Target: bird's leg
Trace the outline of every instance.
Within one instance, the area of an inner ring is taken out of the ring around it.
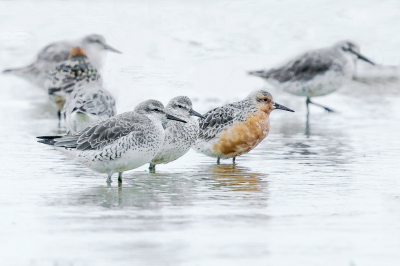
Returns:
[[[61,112],[59,109],[57,113],[58,120],[59,124],[58,122],[58,127],[62,126],[61,125]]]
[[[118,177],[118,183],[121,184],[122,184],[122,173],[124,172],[119,172]]]
[[[309,113],[309,106],[310,102],[311,102],[309,97],[308,96],[306,101],[307,113],[307,119],[308,121]]]
[[[155,168],[156,164],[150,163],[149,168],[149,172],[154,173],[155,173]]]
[[[108,172],[107,182],[106,180],[107,184],[111,184],[112,182],[111,178],[113,174],[111,171],[109,174]]]
[[[311,101],[308,97],[307,99],[308,103],[310,103],[323,108],[328,112],[333,112],[335,111],[331,109],[322,105],[312,102]],[[307,105],[308,107],[308,104]]]
[[[236,157],[235,158],[234,156],[232,161],[234,165],[235,163],[235,161]]]
[[[310,135],[309,119],[309,114],[307,113],[306,123],[305,134],[308,138]]]
[[[217,159],[217,163],[219,166],[220,162],[220,156],[218,156]]]

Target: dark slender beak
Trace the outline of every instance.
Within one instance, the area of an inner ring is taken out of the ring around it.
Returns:
[[[121,54],[123,53],[118,50],[106,44],[102,45],[104,46],[104,49],[109,51]]]
[[[295,112],[295,111],[284,106],[277,103],[274,103],[274,105],[275,109],[279,109],[291,112]]]
[[[358,53],[354,51],[350,50],[350,51],[356,55],[357,55],[358,59],[364,60],[365,61],[373,65],[375,65],[375,63],[374,63],[370,60],[364,56],[359,53]]]
[[[192,108],[189,112],[190,115],[199,117],[203,119],[205,119],[205,117],[199,113],[195,111],[194,111]]]
[[[247,73],[250,75],[252,75],[260,77],[266,77],[266,71],[262,70],[258,71],[251,71]]]
[[[180,122],[187,123],[187,122],[183,120],[169,114],[166,114],[166,118],[172,120],[179,121]]]

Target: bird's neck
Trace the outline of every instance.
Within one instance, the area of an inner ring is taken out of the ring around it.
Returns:
[[[91,63],[93,64],[96,69],[100,69],[102,67],[105,55],[105,53],[103,53],[103,50],[95,46],[88,46],[84,48],[86,49],[85,50]]]

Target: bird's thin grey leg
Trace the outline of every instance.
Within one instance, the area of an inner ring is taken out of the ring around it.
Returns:
[[[59,124],[58,122],[58,127],[62,126],[61,125],[61,112],[60,109],[57,113],[58,120]]]
[[[118,183],[121,184],[122,184],[122,173],[124,172],[119,172],[118,177]]]
[[[310,136],[310,132],[309,119],[309,115],[307,112],[306,125],[305,130],[305,134],[308,138]]]
[[[220,163],[220,157],[218,155],[217,162],[218,166]]]
[[[235,161],[236,157],[235,158],[234,156],[232,161],[234,165]]]
[[[155,173],[155,168],[156,164],[150,163],[149,166],[149,172],[154,173]]]
[[[307,97],[308,103],[310,103],[323,108],[328,112],[334,112],[334,110],[319,104],[312,102],[310,102],[312,101],[308,98]],[[308,107],[308,104],[307,105]]]
[[[112,181],[111,178],[113,174],[111,171],[110,173],[108,173],[107,181],[105,181],[109,184],[113,182]]]

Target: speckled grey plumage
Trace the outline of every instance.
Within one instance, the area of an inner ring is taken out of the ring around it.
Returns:
[[[270,93],[262,90],[252,91],[245,99],[240,101],[231,103],[214,109],[207,112],[204,119],[199,119],[199,125],[200,131],[198,139],[192,148],[196,151],[212,157],[223,156],[213,151],[213,144],[218,141],[219,135],[232,127],[234,123],[238,123],[246,121],[250,114],[254,114],[258,111],[257,104],[257,99],[260,94],[267,97],[272,97]]]
[[[183,123],[170,120],[164,122],[163,126],[165,130],[165,137],[162,145],[159,151],[155,157],[151,162],[151,168],[154,168],[154,165],[159,164],[165,164],[175,160],[181,157],[189,151],[189,150],[196,141],[199,133],[199,125],[197,119],[190,115],[190,111],[192,108],[192,102],[187,96],[179,96],[170,100],[170,101],[166,107],[167,111],[188,123]]]
[[[97,123],[76,134],[62,136],[40,137],[42,143],[53,145],[60,148],[69,155],[88,167],[98,172],[108,174],[108,181],[111,181],[111,175],[116,172],[121,172],[136,168],[151,161],[157,153],[164,139],[164,131],[162,123],[166,118],[166,112],[161,102],[154,100],[149,100],[138,105],[133,112],[127,112]]]
[[[68,96],[74,89],[84,85],[95,84],[102,85],[102,78],[100,74],[94,66],[89,62],[87,58],[79,57],[75,57],[67,60],[57,65],[52,71],[48,71],[47,73],[45,86],[47,89],[51,100],[55,102],[59,111],[62,109],[65,101]]]
[[[249,114],[253,113],[257,111],[257,109],[254,103],[254,95],[260,93],[260,91],[257,91],[247,96],[244,100],[224,105],[225,106],[218,107],[209,111],[204,115],[207,118],[203,119],[199,119],[199,126],[200,128],[199,139],[208,141],[214,138],[226,129],[231,127],[234,122],[241,122],[245,121]],[[268,94],[268,92],[262,91],[263,93]]]
[[[62,118],[64,116],[66,128],[68,133],[76,133],[97,122],[105,120],[116,115],[116,106],[114,97],[108,91],[98,84],[92,85],[85,85],[73,90],[71,94],[67,97],[66,102],[62,110]]]
[[[55,147],[61,147],[72,148],[83,151],[90,150],[101,150],[105,147],[111,145],[110,151],[114,151],[119,145],[115,145],[120,140],[129,134],[132,135],[133,142],[127,143],[127,146],[121,145],[122,149],[117,155],[112,152],[104,156],[111,156],[110,159],[115,159],[119,157],[124,150],[127,150],[129,145],[141,146],[142,145],[147,145],[148,141],[152,140],[151,132],[154,128],[151,119],[145,116],[132,112],[126,112],[103,121],[101,121],[90,126],[80,132],[71,135],[67,135],[62,138],[56,140]],[[144,132],[146,132],[149,131],[150,137],[145,136]],[[97,158],[94,156],[93,160]]]

